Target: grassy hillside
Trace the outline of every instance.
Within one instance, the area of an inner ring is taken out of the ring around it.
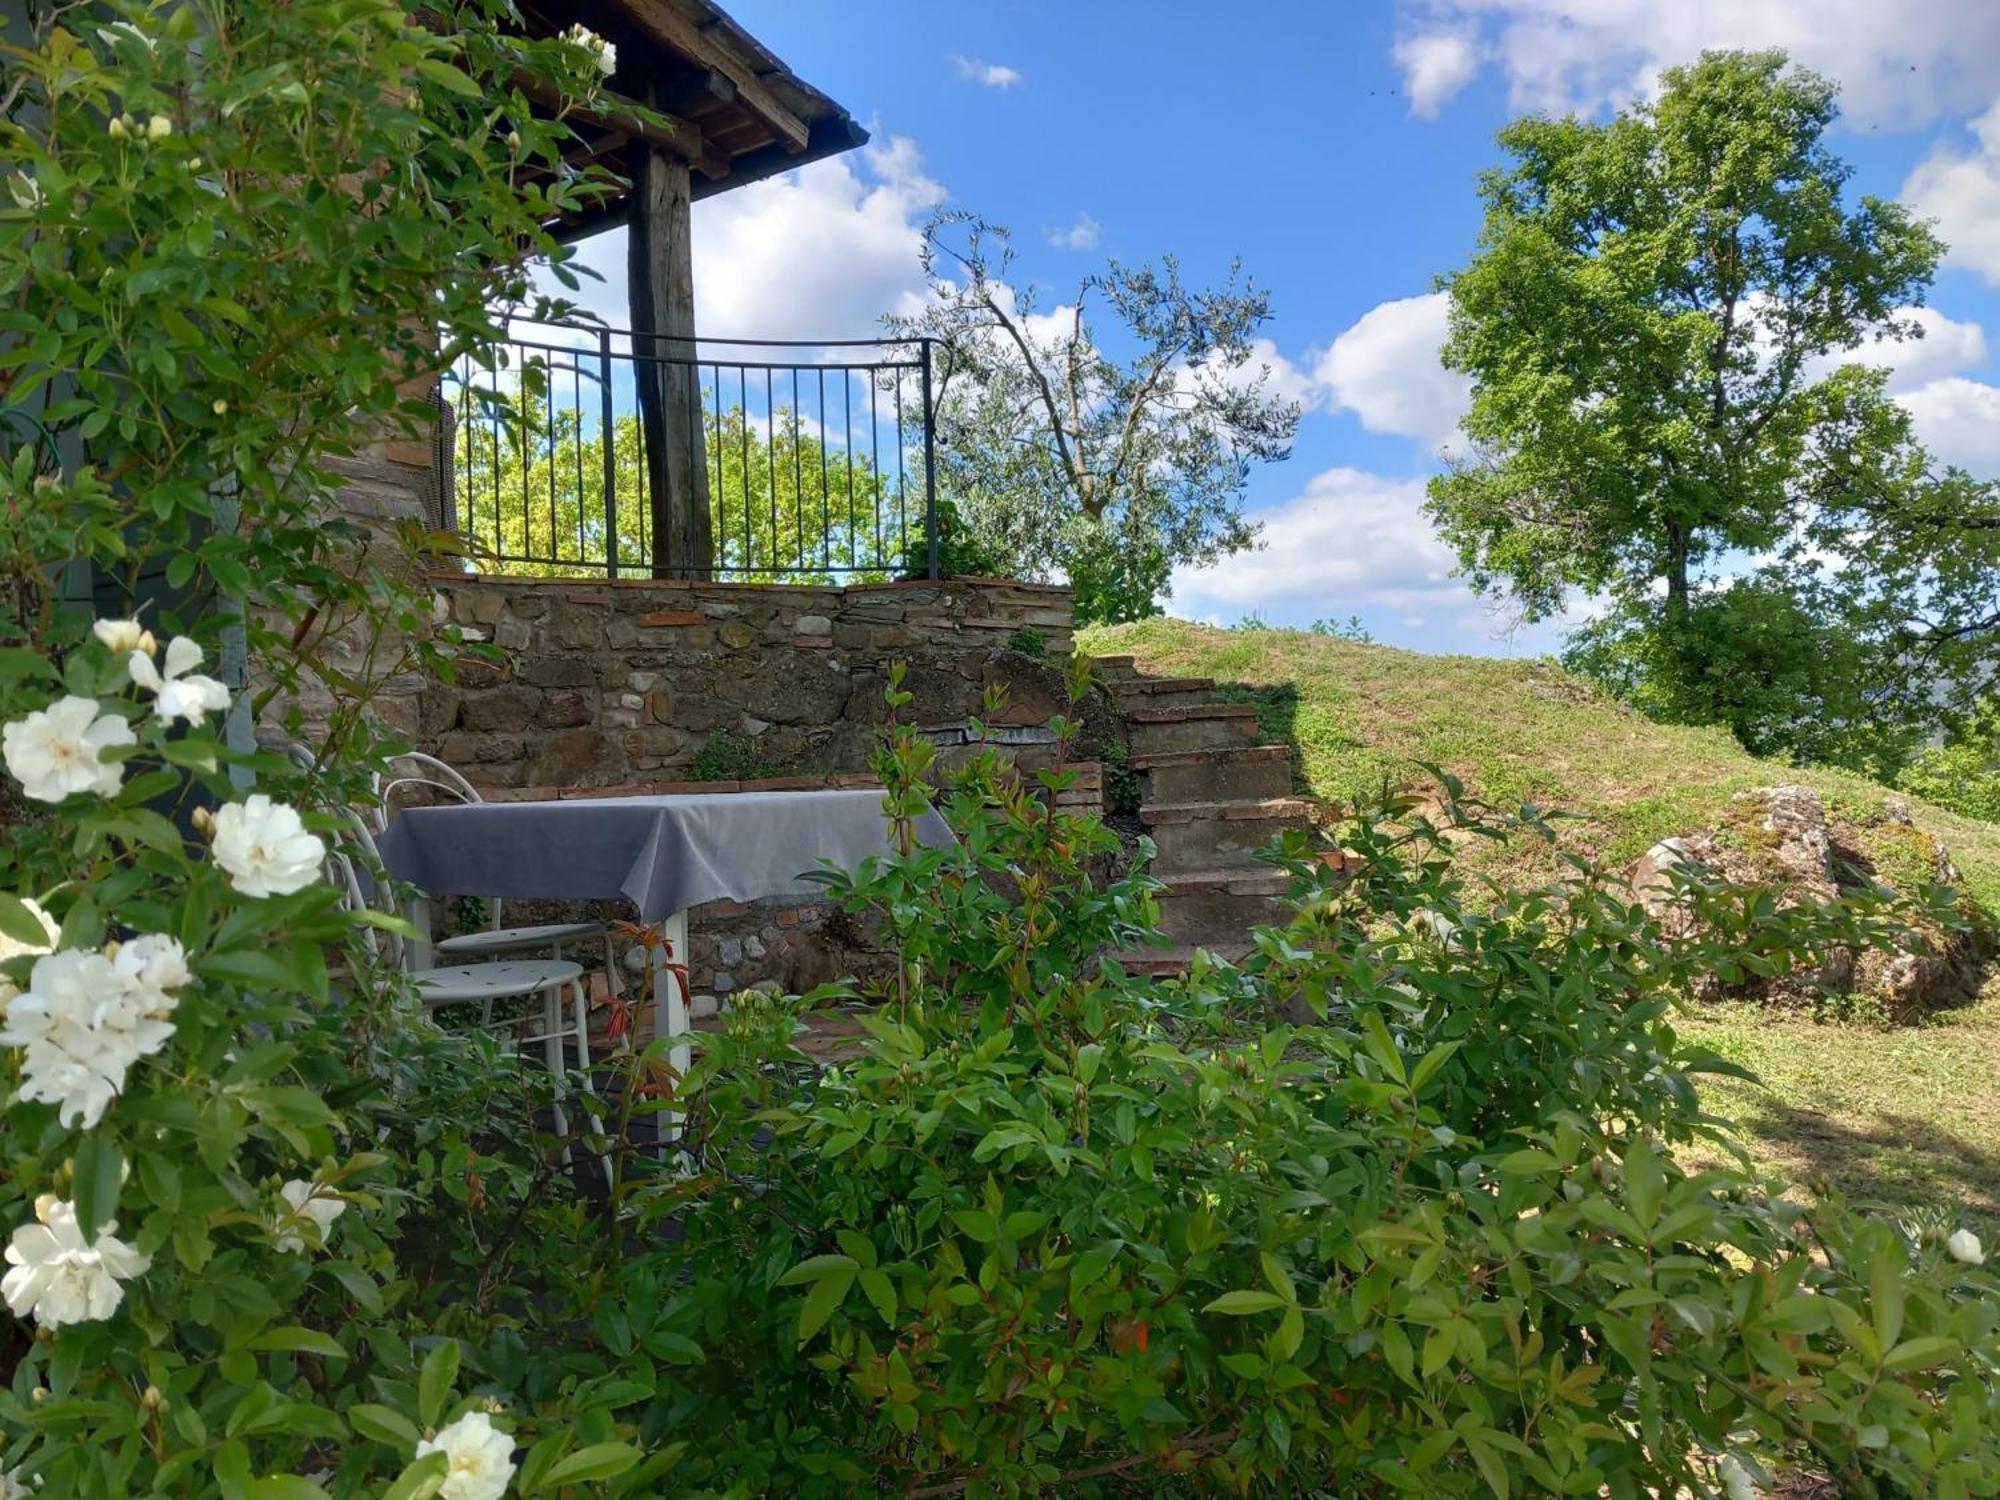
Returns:
[[[1415,653],[1283,630],[1223,631],[1166,619],[1081,633],[1081,648],[1099,654],[1130,652],[1149,673],[1213,676],[1230,694],[1258,703],[1267,736],[1292,743],[1301,790],[1337,799],[1416,775],[1414,761],[1440,763],[1497,804],[1527,801],[1583,815],[1563,835],[1611,861],[1629,861],[1660,838],[1710,824],[1734,791],[1792,780],[1814,786],[1835,813],[1859,822],[1878,809],[1886,789],[1850,773],[1800,770],[1748,756],[1725,732],[1659,726],[1619,706],[1548,663]],[[1830,1184],[1848,1197],[1906,1211],[1960,1213],[1990,1239],[2000,1234],[2000,980],[1976,1004],[1899,1031],[1827,1024],[1738,1005],[1706,1007],[1683,1024],[1697,1039],[1759,1073],[1762,1088],[1719,1079],[1709,1090],[1711,1107],[1737,1121],[1762,1166],[1808,1186]],[[2000,825],[1967,819],[1912,800],[1915,822],[1948,846],[1977,899],[2000,913]]]
[[[1228,693],[1257,703],[1267,737],[1292,743],[1301,790],[1335,800],[1417,775],[1414,762],[1432,761],[1463,777],[1473,791],[1502,806],[1528,802],[1581,815],[1565,835],[1611,863],[1629,862],[1659,839],[1712,823],[1733,792],[1793,780],[1818,789],[1832,813],[1862,823],[1879,808],[1886,789],[1860,776],[1838,771],[1800,770],[1751,756],[1725,731],[1662,726],[1626,709],[1548,662],[1465,656],[1435,656],[1288,630],[1218,630],[1168,618],[1080,632],[1079,647],[1095,654],[1132,653],[1148,673],[1212,676]],[[1963,871],[1969,891],[1989,909],[2000,913],[2000,824],[1970,820],[1913,800],[1915,822],[1947,845]]]

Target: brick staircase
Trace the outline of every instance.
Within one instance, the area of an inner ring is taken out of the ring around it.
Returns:
[[[1126,729],[1131,764],[1141,786],[1140,823],[1158,847],[1153,873],[1167,885],[1161,896],[1162,924],[1173,945],[1119,956],[1128,968],[1157,973],[1182,972],[1197,947],[1234,959],[1249,951],[1252,926],[1281,918],[1287,878],[1253,857],[1285,830],[1310,825],[1316,804],[1292,795],[1290,751],[1286,745],[1261,743],[1255,706],[1216,701],[1211,678],[1152,678],[1138,672],[1133,656],[1096,657],[1095,675],[1110,693]]]

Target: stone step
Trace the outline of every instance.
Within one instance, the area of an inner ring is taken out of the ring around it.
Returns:
[[[1110,684],[1134,680],[1138,675],[1135,656],[1128,654],[1115,654],[1092,657],[1094,674],[1100,682]]]
[[[1135,708],[1122,711],[1128,728],[1131,754],[1141,757],[1197,750],[1238,749],[1256,744],[1262,736],[1254,704],[1203,703],[1183,706]]]
[[[1289,876],[1264,866],[1254,869],[1209,870],[1160,875],[1167,888],[1159,894],[1162,926],[1176,948],[1205,947],[1232,959],[1248,953],[1252,946],[1250,935],[1252,927],[1285,922],[1290,912],[1284,896],[1290,885]]]
[[[1255,854],[1290,829],[1311,826],[1317,806],[1307,799],[1285,797],[1254,800],[1142,804],[1139,819],[1157,847],[1156,869],[1163,875],[1224,868],[1256,866]]]
[[[1293,791],[1289,747],[1281,743],[1227,749],[1182,751],[1132,757],[1131,766],[1139,776],[1146,800],[1161,803],[1282,797]]]
[[[1163,678],[1144,677],[1110,684],[1114,697],[1121,707],[1169,706],[1193,701],[1196,696],[1212,691],[1215,686],[1214,679],[1205,677],[1185,677]]]
[[[1176,948],[1146,948],[1116,952],[1111,955],[1127,972],[1161,978],[1180,977],[1186,973],[1192,958],[1192,950]]]

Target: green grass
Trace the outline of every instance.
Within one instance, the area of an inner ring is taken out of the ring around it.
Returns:
[[[1658,725],[1628,710],[1547,662],[1429,655],[1286,630],[1227,631],[1160,619],[1079,633],[1080,648],[1095,654],[1131,653],[1148,673],[1213,676],[1229,695],[1257,703],[1267,737],[1291,743],[1300,790],[1337,801],[1419,777],[1417,762],[1434,762],[1464,779],[1472,791],[1502,806],[1526,801],[1578,815],[1565,826],[1564,840],[1614,865],[1629,862],[1661,838],[1713,824],[1735,791],[1794,780],[1817,788],[1834,814],[1862,822],[1879,808],[1886,789],[1850,772],[1796,769],[1747,755],[1725,731]],[[1762,1165],[1806,1185],[1822,1180],[1849,1196],[1903,1208],[1953,1201],[1990,1231],[2000,1228],[2000,980],[1978,1005],[1893,1032],[1727,1006],[1707,1008],[1685,1028],[1703,1042],[1762,1075],[1763,1089],[1722,1080],[1707,1091],[1716,1112],[1736,1119]],[[1916,825],[1948,846],[1974,899],[2000,912],[2000,824],[1967,819],[1911,799]],[[1866,850],[1886,874],[1907,860],[1903,841],[1885,829],[1866,833]],[[1509,852],[1499,873],[1535,876],[1547,857],[1526,847]]]
[[[1710,1006],[1680,1027],[1683,1034],[1760,1075],[1762,1087],[1719,1078],[1703,1088],[1704,1103],[1714,1112],[1733,1120],[1760,1165],[1812,1190],[1829,1185],[1854,1202],[1884,1205],[1897,1213],[1955,1204],[1990,1244],[2000,1230],[2000,984],[1990,984],[1979,1003],[1897,1031],[1828,1025],[1732,1005]]]
[[[1436,763],[1464,779],[1472,791],[1502,806],[1526,802],[1579,815],[1565,835],[1572,844],[1611,864],[1629,863],[1659,839],[1712,823],[1733,792],[1793,780],[1817,788],[1832,812],[1860,822],[1879,810],[1885,788],[1845,771],[1799,769],[1750,756],[1725,730],[1659,725],[1621,706],[1548,661],[1429,655],[1291,630],[1220,630],[1165,618],[1079,632],[1079,647],[1094,654],[1131,653],[1148,673],[1213,676],[1229,695],[1257,703],[1266,736],[1293,744],[1300,790],[1328,799],[1345,800],[1391,782],[1416,780],[1420,760]],[[1946,844],[1965,875],[1967,890],[1989,910],[2000,911],[2000,824],[1965,818],[1911,799],[1917,825]]]

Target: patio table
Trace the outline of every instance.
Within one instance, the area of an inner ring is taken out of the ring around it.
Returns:
[[[690,1028],[685,997],[664,971],[669,947],[676,962],[687,963],[687,909],[707,901],[807,894],[818,888],[800,877],[827,862],[851,870],[867,857],[894,852],[880,788],[570,798],[411,807],[396,813],[379,845],[387,871],[429,895],[546,899],[630,899],[642,922],[661,926],[668,948],[654,948],[655,1035],[680,1036]],[[936,810],[925,810],[916,833],[925,846],[946,847],[954,838]],[[414,916],[424,935],[418,961],[427,963],[428,911],[421,908]],[[688,1066],[687,1048],[680,1045],[671,1054],[677,1072]]]

